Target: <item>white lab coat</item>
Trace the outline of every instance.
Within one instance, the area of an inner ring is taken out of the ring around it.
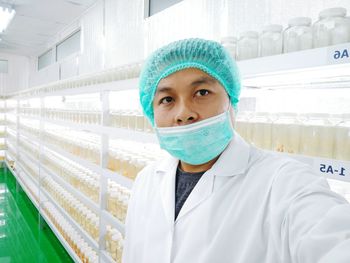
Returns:
[[[246,143],[236,132],[234,138],[211,169],[206,172],[199,181],[184,204],[175,222],[175,176],[178,160],[171,157],[162,162],[153,164],[145,168],[136,178],[126,220],[126,236],[123,255],[123,263],[278,263],[350,263],[350,206],[345,199],[331,191],[326,180],[313,174],[308,166],[300,162],[258,149]]]

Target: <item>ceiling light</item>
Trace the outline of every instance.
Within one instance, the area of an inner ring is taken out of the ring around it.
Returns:
[[[16,12],[15,11],[12,7],[8,7],[0,6],[0,33],[3,33],[13,18]]]

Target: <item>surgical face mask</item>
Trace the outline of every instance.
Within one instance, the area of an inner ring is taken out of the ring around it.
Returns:
[[[175,157],[189,164],[196,165],[203,164],[217,157],[226,147],[233,137],[233,128],[231,123],[229,109],[223,113],[213,117],[191,124],[182,126],[160,128],[155,126],[155,129],[161,148],[165,150]]]

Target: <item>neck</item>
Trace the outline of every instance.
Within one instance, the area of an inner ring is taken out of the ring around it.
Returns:
[[[219,156],[215,158],[206,163],[198,165],[192,165],[184,162],[180,160],[180,169],[186,172],[193,173],[206,171],[210,169],[212,167],[219,157]]]

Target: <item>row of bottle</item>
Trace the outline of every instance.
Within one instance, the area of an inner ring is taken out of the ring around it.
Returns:
[[[77,232],[67,221],[51,203],[45,202],[47,203],[43,203],[43,209],[49,219],[56,228],[61,235],[80,259],[84,263],[98,263],[98,256],[95,250],[92,249]]]
[[[74,251],[83,262],[98,262],[97,254],[91,248],[77,233],[58,212],[52,205],[51,203],[46,202],[42,202],[43,209],[46,213],[57,229],[72,248]],[[31,176],[38,181],[38,169],[32,163],[25,160],[24,161],[20,160],[21,165],[25,170],[25,174],[21,173],[21,176]],[[31,196],[39,203],[38,195],[27,182],[31,181],[24,180],[25,185]],[[51,186],[51,190],[59,187],[54,182],[47,178],[43,179],[43,187]],[[66,191],[61,193],[68,196]],[[56,190],[59,191],[59,189]]]
[[[33,163],[32,162],[28,162],[26,157],[22,155],[20,155],[18,159],[19,159],[18,161],[23,168],[24,168],[26,173],[30,176],[38,183],[39,181],[39,167]]]
[[[110,126],[119,128],[123,128],[133,130],[144,132],[153,132],[153,128],[147,118],[143,115],[141,111],[135,110],[112,110],[110,113]]]
[[[109,82],[123,80],[127,79],[136,78],[139,76],[141,70],[142,62],[138,62],[138,63],[123,65],[116,68],[112,69],[93,75],[86,77],[80,77],[73,80],[60,81],[35,89],[21,93],[21,95],[26,96],[37,96],[43,93],[50,93],[62,90],[68,89],[72,89],[81,87],[101,84]]]
[[[50,108],[51,109],[46,108],[44,114],[45,118],[55,120],[68,121],[81,124],[93,124],[97,125],[101,124],[101,112],[99,111],[90,111],[62,109],[60,109]]]
[[[347,9],[339,7],[327,9],[319,13],[319,20],[311,26],[311,18],[305,17],[298,17],[289,20],[288,27],[283,31],[282,25],[271,25],[265,26],[260,34],[255,31],[248,31],[241,33],[239,39],[232,37],[226,37],[221,39],[222,44],[226,47],[232,56],[238,60],[250,59],[258,57],[274,55],[296,51],[350,42],[350,17],[346,17]]]
[[[159,148],[159,146],[155,144],[146,144],[123,140],[110,140],[110,147],[108,153],[108,161],[107,168],[133,180],[136,176],[145,166],[154,161],[163,157],[165,152]]]
[[[38,205],[40,202],[39,197],[39,193],[37,189],[37,186],[32,182],[33,178],[37,182],[38,182],[39,174],[36,168],[33,167],[32,171],[29,174],[28,171],[32,169],[27,166],[26,167],[26,162],[21,161],[23,160],[18,160],[18,162],[13,162],[13,167],[14,171],[17,171],[17,174],[20,178],[26,189],[28,190],[30,195],[34,198],[34,200]],[[28,175],[32,177],[32,180],[27,180]],[[21,171],[20,174],[18,171]],[[23,168],[25,169],[27,170],[23,170]],[[21,166],[17,165],[20,164]],[[29,165],[30,166],[32,167],[33,166]]]
[[[6,142],[6,153],[10,155],[12,158],[16,158],[17,156],[16,152],[17,152],[15,147],[11,144],[8,142]]]
[[[152,126],[146,117],[142,113],[141,111],[135,110],[110,110],[110,126],[119,128],[123,128],[137,131],[146,132],[153,132]],[[97,125],[101,124],[101,111],[84,111],[78,110],[58,109],[53,109],[46,109],[44,114],[45,118],[54,120],[67,121],[82,124],[93,124]]]
[[[110,180],[109,180],[108,184],[107,203],[107,211],[108,211],[120,221],[120,222],[125,223],[125,220],[129,201],[131,193],[129,189],[122,186]]]
[[[6,148],[6,146],[4,142],[0,142],[0,150],[5,150]]]
[[[99,217],[83,204],[78,200],[70,193],[49,177],[45,177],[42,182],[43,187],[68,214],[97,242],[99,238]]]
[[[122,256],[123,246],[124,242],[122,234],[115,228],[113,228],[109,225],[107,225],[107,230],[105,239],[106,247],[107,252],[109,253],[116,263],[122,263]]]
[[[19,129],[24,131],[30,134],[35,137],[38,137],[40,134],[40,129],[37,127],[31,125],[27,123],[27,124],[20,123],[19,125]]]
[[[39,117],[40,115],[40,108],[36,108],[32,107],[25,108],[21,107],[20,109],[19,107],[18,113],[24,115],[34,117]]]
[[[5,125],[10,126],[8,125],[16,126],[17,120],[17,118],[15,114],[8,113],[10,114],[6,114],[5,120],[3,121],[5,121]]]
[[[108,169],[116,172],[130,179],[134,180],[139,172],[146,166],[151,162],[155,161],[154,160],[145,155],[141,155],[133,153],[129,151],[115,150],[111,149],[110,151],[109,149]]]
[[[15,130],[11,128],[7,128],[6,131],[5,135],[7,138],[8,139],[14,140],[15,142],[16,138],[16,132]]]
[[[337,115],[317,114],[304,114],[284,113],[272,115],[267,113],[259,113],[245,112],[237,116],[235,127],[239,134],[247,140],[256,146],[264,149],[282,152],[293,153],[305,155],[344,160],[350,160],[350,114]]]
[[[22,149],[28,154],[32,156],[34,158],[38,160],[39,160],[39,146],[29,141],[25,138],[22,136],[21,136],[18,142],[18,146]]]
[[[45,142],[55,145],[68,152],[72,154],[82,158],[90,161],[96,164],[100,164],[100,136],[91,135],[90,137],[86,136],[85,137],[80,133],[69,131],[68,132],[51,130],[46,130],[43,137]]]
[[[83,193],[93,201],[98,204],[99,198],[100,189],[99,180],[100,176],[97,174],[82,167],[74,162],[64,159],[53,153],[47,150],[43,159],[43,164],[52,171],[74,187],[76,189]]]

